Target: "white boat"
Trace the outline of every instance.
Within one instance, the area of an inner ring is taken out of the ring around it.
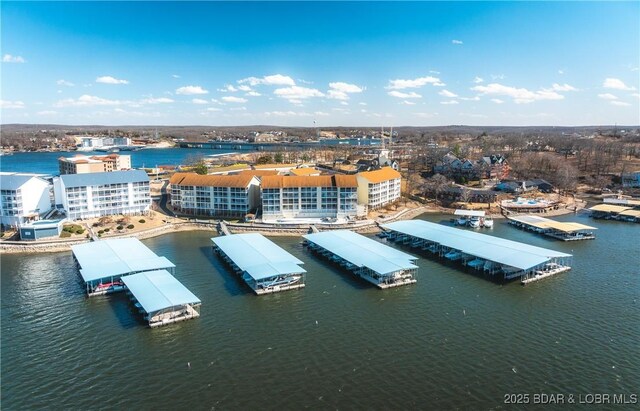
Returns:
[[[480,223],[480,218],[478,217],[471,217],[469,220],[468,225],[473,228],[479,228],[481,224]]]
[[[482,222],[483,227],[488,228],[493,228],[494,224],[492,217],[485,217]]]
[[[456,222],[457,225],[464,226],[468,224],[468,221],[466,217],[461,217],[457,219]]]

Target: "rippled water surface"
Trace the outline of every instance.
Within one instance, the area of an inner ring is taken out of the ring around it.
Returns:
[[[1,358],[3,410],[44,408],[209,409],[385,409],[446,408],[481,409],[502,407],[505,393],[637,393],[640,386],[640,226],[616,222],[592,221],[576,215],[560,219],[584,222],[599,227],[597,240],[566,244],[519,230],[498,221],[491,234],[575,254],[573,271],[524,287],[516,283],[499,285],[428,257],[421,258],[417,285],[383,291],[354,279],[336,267],[328,265],[300,245],[300,238],[273,238],[275,242],[303,260],[308,274],[306,290],[256,297],[212,255],[208,233],[178,233],[143,241],[158,254],[166,256],[177,265],[176,277],[203,301],[201,318],[153,330],[144,326],[123,294],[86,299],[70,253],[2,256]]]

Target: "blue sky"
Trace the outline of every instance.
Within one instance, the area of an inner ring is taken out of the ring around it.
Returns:
[[[337,2],[233,3],[113,2],[38,3],[2,1],[1,123],[101,124],[106,125],[293,125],[378,126],[471,124],[476,125],[557,125],[640,124],[640,3],[446,2]]]

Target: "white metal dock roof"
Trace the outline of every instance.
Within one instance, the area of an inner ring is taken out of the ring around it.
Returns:
[[[109,239],[72,246],[72,251],[81,268],[80,272],[85,282],[136,272],[156,270],[170,268],[175,268],[174,264],[164,257],[159,257],[136,238],[124,238],[122,239]]]
[[[303,237],[310,241],[351,263],[359,267],[366,267],[382,275],[391,273],[402,270],[419,268],[414,263],[418,258],[388,246],[364,236],[348,230],[333,230],[317,233],[304,235]]]
[[[571,222],[560,222],[539,216],[529,215],[524,215],[509,217],[511,220],[515,221],[542,229],[549,228],[568,233],[584,230],[595,230],[597,228],[579,223]]]
[[[459,209],[455,210],[454,215],[467,216],[471,216],[484,217],[485,215],[485,211],[479,210],[466,210]]]
[[[259,280],[281,275],[307,272],[302,268],[298,266],[304,263],[262,235],[257,233],[249,233],[247,234],[236,234],[211,238],[211,241],[218,247],[243,271],[247,272],[254,280]]]
[[[122,280],[146,313],[152,313],[161,310],[188,304],[199,304],[201,301],[173,276],[165,270],[159,270],[140,273],[123,277]]]
[[[445,226],[421,220],[408,220],[382,225],[383,228],[406,234],[441,244],[447,247],[459,250],[464,253],[483,259],[488,260],[512,267],[527,270],[557,257],[570,257],[572,255],[501,238]]]

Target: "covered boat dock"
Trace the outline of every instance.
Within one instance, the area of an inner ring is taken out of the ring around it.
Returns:
[[[589,208],[592,217],[598,219],[615,220],[633,222],[640,222],[640,210],[636,209],[632,206],[626,205],[616,205],[607,203],[603,203]]]
[[[182,284],[166,270],[159,270],[139,273],[122,277],[122,281],[127,288],[136,308],[140,311],[150,327],[156,327],[198,317],[200,316],[199,309],[202,302]]]
[[[572,255],[496,237],[450,227],[421,220],[408,220],[382,225],[383,229],[388,230],[387,239],[429,252],[452,261],[457,261],[476,270],[480,270],[492,276],[506,281],[516,278],[520,278],[523,285],[531,282],[570,270]]]
[[[247,284],[258,295],[267,294],[281,291],[301,288],[305,287],[305,270],[299,266],[304,263],[259,233],[249,233],[247,234],[235,234],[212,238],[214,252],[220,255]]]
[[[597,228],[574,222],[560,222],[542,217],[530,215],[524,215],[522,216],[509,216],[509,223],[517,227],[545,235],[565,241],[570,241],[591,239],[595,239],[594,232]]]
[[[418,268],[416,264],[418,258],[351,231],[347,230],[328,231],[304,235],[310,249],[335,262],[362,278],[383,289],[416,283],[415,276]]]
[[[89,296],[101,295],[124,290],[123,277],[129,275],[142,272],[158,270],[167,270],[172,274],[176,266],[166,258],[158,256],[137,239],[133,238],[124,238],[120,239],[109,239],[71,246],[74,258],[79,267],[79,271],[85,284],[86,291]]]

